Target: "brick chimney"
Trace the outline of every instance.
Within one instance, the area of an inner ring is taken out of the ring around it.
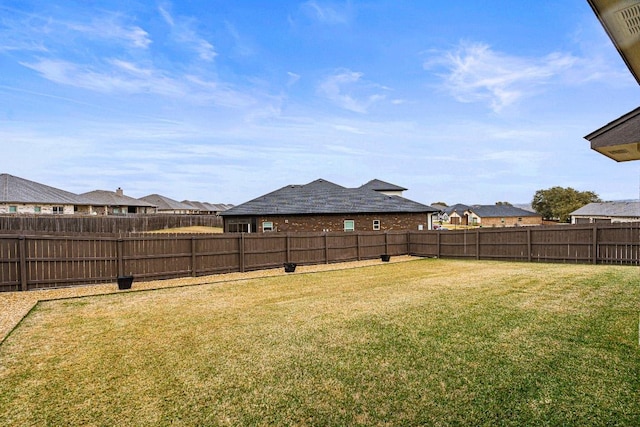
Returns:
[[[121,196],[123,196],[123,192],[122,188],[118,187],[116,190],[116,195]]]

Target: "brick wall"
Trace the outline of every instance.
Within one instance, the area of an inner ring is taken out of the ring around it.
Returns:
[[[429,224],[427,214],[423,213],[399,213],[397,214],[368,214],[346,215],[327,215],[321,216],[311,215],[289,216],[273,216],[259,217],[257,222],[258,232],[262,232],[263,222],[273,222],[274,231],[283,232],[327,232],[344,231],[344,220],[353,220],[355,224],[355,231],[374,231],[374,221],[380,221],[380,231],[388,231],[393,230],[397,231],[414,230],[419,230],[421,225],[423,230],[428,230],[431,224]]]
[[[493,218],[483,218],[477,223],[483,227],[506,227],[525,226],[542,225],[542,218],[538,216],[525,216],[523,217],[507,217],[501,218],[497,217]],[[519,221],[518,219],[522,219]],[[504,218],[504,222],[502,221]]]

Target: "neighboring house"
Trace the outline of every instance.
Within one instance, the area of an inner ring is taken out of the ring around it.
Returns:
[[[443,222],[448,222],[449,220],[448,214],[445,212],[448,206],[441,204],[436,203],[429,205],[437,210],[437,212],[434,217],[434,221]]]
[[[612,202],[590,203],[574,211],[570,215],[572,224],[599,223],[640,222],[640,201],[610,201]]]
[[[168,214],[197,214],[199,210],[192,206],[172,199],[168,197],[157,194],[152,194],[138,199],[144,201],[156,206],[157,213]]]
[[[102,190],[97,190],[81,194],[81,196],[91,201],[94,208],[94,212],[100,215],[115,215],[138,214],[151,214],[156,213],[156,206],[151,203],[123,195],[123,189],[119,188],[114,192]]]
[[[195,213],[200,214],[213,215],[217,215],[233,206],[228,204],[213,204],[206,202],[184,200],[182,203],[191,206]]]
[[[8,174],[0,174],[0,214],[58,214],[91,213],[91,202],[85,198],[76,194]]]
[[[511,205],[474,205],[456,204],[445,208],[444,214],[448,218],[448,222],[452,225],[492,227],[503,227],[526,226],[542,225],[542,216],[530,210],[521,208]]]
[[[506,227],[529,226],[535,226],[542,225],[542,216],[534,212],[509,205],[472,205],[465,213],[468,225],[477,225],[483,227]]]
[[[448,222],[453,225],[468,225],[468,218],[469,217],[465,216],[469,206],[464,204],[455,204],[444,209],[443,217],[445,222]]]
[[[432,216],[437,210],[433,207],[415,202],[396,195],[389,196],[366,184],[358,188],[346,188],[322,179],[319,179],[304,185],[289,185],[222,212],[225,232],[266,232],[270,231],[289,232],[372,231],[401,230],[426,230],[432,228]],[[384,187],[390,186],[385,183]]]

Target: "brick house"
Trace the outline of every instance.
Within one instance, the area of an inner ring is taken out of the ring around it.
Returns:
[[[478,225],[482,227],[506,227],[529,226],[535,226],[542,225],[542,216],[537,213],[509,205],[475,205],[470,207],[465,213],[469,225]]]
[[[93,212],[99,215],[115,215],[138,214],[151,214],[156,213],[157,207],[153,204],[143,200],[137,199],[124,195],[123,190],[119,187],[115,192],[100,190],[96,190],[81,194],[82,197],[90,201],[93,206]]]
[[[403,188],[377,180],[372,181],[358,188],[346,188],[322,179],[319,179],[304,185],[289,185],[222,212],[225,232],[315,232],[350,231],[426,230],[432,228],[432,216],[438,210],[430,206],[418,203],[396,195],[384,194],[390,190],[394,192],[405,190]]]
[[[450,224],[455,225],[490,227],[505,227],[542,225],[542,217],[537,213],[510,205],[471,205],[457,204],[445,209]]]
[[[47,215],[71,215],[79,213],[91,213],[91,201],[79,195],[12,175],[4,173],[0,175],[0,214],[24,214]]]

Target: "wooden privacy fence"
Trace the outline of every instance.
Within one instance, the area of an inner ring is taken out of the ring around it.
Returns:
[[[329,263],[378,258],[382,254],[432,257],[547,262],[598,263],[640,265],[640,223],[619,225],[608,225],[486,229],[450,231],[315,233],[216,234],[196,235],[171,234],[104,236],[82,235],[0,235],[0,291],[17,291],[86,284],[114,282],[118,276],[132,275],[138,280],[145,280],[193,276],[281,267],[284,263],[311,264]]]
[[[93,216],[89,215],[22,215],[13,214],[9,215],[0,215],[0,232],[51,232],[74,233],[111,233],[140,232],[180,227],[199,226],[222,227],[222,218],[216,215],[180,215],[160,214],[142,215],[138,214],[128,215]]]

